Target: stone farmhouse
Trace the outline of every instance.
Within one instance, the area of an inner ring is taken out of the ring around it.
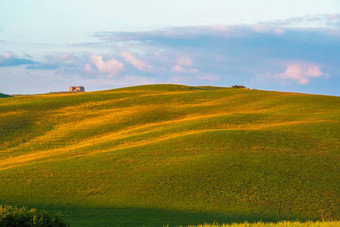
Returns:
[[[85,92],[85,88],[82,86],[75,86],[77,87],[73,86],[70,86],[69,88],[69,92]]]

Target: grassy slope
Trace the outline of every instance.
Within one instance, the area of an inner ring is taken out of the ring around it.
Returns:
[[[53,211],[62,210],[68,220],[75,225],[118,223],[123,225],[142,224],[152,225],[171,224],[198,224],[208,222],[276,221],[286,219],[312,220],[327,217],[339,219],[339,202],[340,98],[336,97],[251,90],[205,87],[191,87],[176,85],[154,85],[78,94],[54,94],[16,97],[0,100],[0,202],[30,205]]]
[[[282,221],[284,222],[272,223],[265,223],[261,222],[253,223],[242,223],[224,224],[220,225],[216,224],[211,225],[209,224],[205,224],[194,226],[187,226],[190,227],[336,227],[340,225],[340,221],[326,222],[299,222],[292,222]]]
[[[11,97],[10,95],[5,95],[7,94],[0,93],[0,98],[4,98]]]

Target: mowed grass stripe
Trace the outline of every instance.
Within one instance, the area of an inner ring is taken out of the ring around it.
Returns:
[[[68,154],[75,155],[71,151],[75,151],[79,154],[75,156],[80,156],[102,152],[114,151],[121,149],[139,146],[143,146],[152,143],[174,138],[199,133],[226,130],[257,130],[280,126],[306,124],[311,122],[307,121],[299,121],[279,123],[254,124],[242,125],[222,125],[222,128],[202,130],[192,130],[182,131],[167,134],[168,128],[159,128],[159,126],[172,126],[173,124],[184,123],[190,123],[195,120],[199,122],[203,119],[209,119],[217,117],[225,116],[225,114],[216,114],[207,116],[193,117],[174,121],[170,121],[140,126],[117,133],[113,133],[103,136],[89,139],[79,144],[75,144],[62,148],[45,150],[1,160],[0,166],[0,170],[14,167],[28,163],[30,164],[34,161],[42,162],[42,159],[49,160],[55,156],[63,155],[65,158]],[[54,133],[47,136],[46,135],[41,138],[32,141],[33,143],[43,141],[48,141],[48,138],[61,136],[59,132],[51,131]],[[131,138],[137,138],[141,138],[136,141],[126,144],[126,141],[130,141]],[[313,123],[324,122],[333,122],[331,121],[320,120],[318,121],[313,121]],[[107,144],[110,148],[103,149],[103,143]],[[79,150],[95,150],[91,152],[82,152]],[[32,146],[30,142],[24,145],[27,146]],[[161,135],[154,138],[153,134]],[[116,141],[123,141],[117,144]],[[228,127],[225,129],[221,129],[224,127]],[[101,149],[97,150],[99,146]],[[94,147],[96,149],[90,149]]]

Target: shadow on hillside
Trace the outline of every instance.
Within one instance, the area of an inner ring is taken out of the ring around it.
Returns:
[[[1,93],[0,94],[0,98],[7,98],[12,97],[12,96]]]
[[[232,215],[212,213],[204,213],[181,211],[175,211],[159,209],[131,208],[108,208],[86,207],[58,206],[34,206],[37,208],[46,210],[50,213],[61,213],[64,220],[74,226],[164,226],[195,225],[207,223],[213,224],[214,223],[230,223],[255,222],[259,221],[268,222],[274,222],[279,221],[275,218],[262,216],[236,215]]]

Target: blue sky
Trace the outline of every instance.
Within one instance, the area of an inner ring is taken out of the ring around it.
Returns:
[[[219,0],[126,0],[122,1],[102,0],[34,0],[0,0],[0,92],[11,94],[31,94],[67,90],[68,86],[83,85],[89,91],[100,90],[144,84],[167,83],[198,85],[230,86],[234,84],[240,84],[257,89],[287,91],[340,96],[340,0],[299,0],[274,1],[270,0],[239,0],[235,1]]]

